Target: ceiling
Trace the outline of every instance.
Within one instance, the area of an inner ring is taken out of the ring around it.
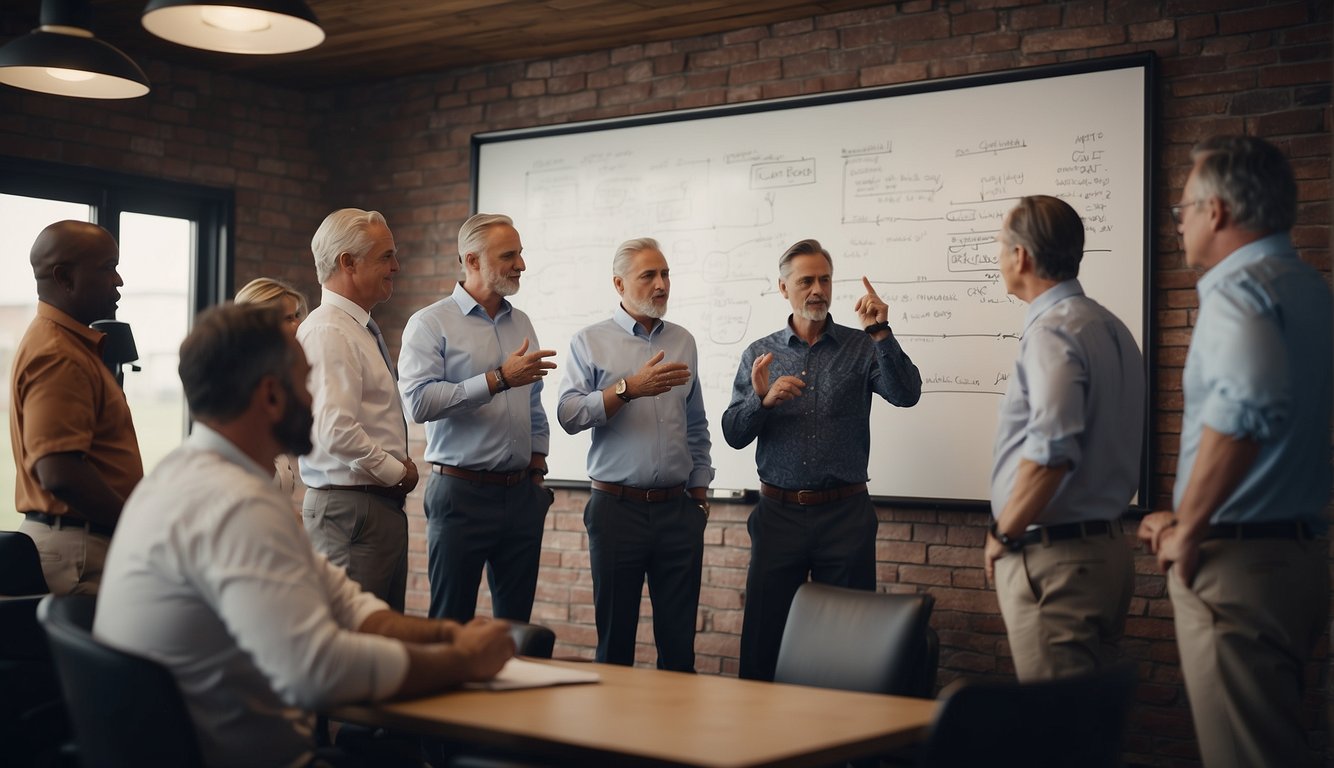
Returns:
[[[162,41],[147,33],[138,21],[146,0],[89,0],[94,9],[94,33],[133,57],[149,57],[305,89],[373,81],[485,63],[569,55],[623,46],[720,32],[884,4],[870,0],[307,0],[328,36],[322,45],[308,51],[277,56],[238,56],[203,52]],[[3,0],[0,12],[20,29],[36,26],[40,0]]]

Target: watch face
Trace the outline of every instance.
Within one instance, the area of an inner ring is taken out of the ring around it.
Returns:
[[[627,390],[627,381],[623,378],[617,382],[615,389],[615,394],[625,394]]]

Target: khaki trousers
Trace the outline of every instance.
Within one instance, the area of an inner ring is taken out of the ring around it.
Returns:
[[[1190,588],[1172,571],[1167,575],[1168,588],[1173,607],[1182,668],[1202,758],[1208,768],[1283,766],[1290,768],[1320,765],[1320,757],[1308,745],[1302,710],[1304,667],[1329,618],[1328,540],[1208,540],[1201,546],[1200,567]]]
[[[1133,585],[1132,555],[1128,543],[1114,520],[1112,536],[1094,536],[1026,546],[1023,550],[1003,556],[995,564],[996,589],[1019,681],[1028,682],[1073,676],[1091,672],[1117,658]]]
[[[110,538],[89,532],[83,525],[56,528],[33,520],[24,520],[17,529],[32,538],[39,553],[41,565],[49,590],[56,595],[84,594],[95,595],[99,590]]]
[[[348,576],[365,590],[385,601],[392,610],[404,611],[408,561],[408,525],[402,502],[371,493],[353,490],[308,489],[304,497],[302,511],[304,525],[315,549],[325,555],[332,564],[345,568]]]

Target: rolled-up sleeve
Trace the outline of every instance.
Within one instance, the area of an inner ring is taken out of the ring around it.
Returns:
[[[1222,294],[1210,304],[1208,318],[1201,317],[1196,326],[1196,343],[1206,394],[1201,406],[1202,423],[1217,432],[1236,438],[1264,441],[1279,435],[1291,417],[1292,391],[1286,349],[1277,319],[1272,312],[1236,296]]]
[[[1027,400],[1031,410],[1025,430],[1021,457],[1043,466],[1069,465],[1071,471],[1078,466],[1082,457],[1080,440],[1085,430],[1085,403],[1087,396],[1087,366],[1072,338],[1063,330],[1053,327],[1034,327],[1029,330],[1021,352],[1021,366],[1027,388]]]

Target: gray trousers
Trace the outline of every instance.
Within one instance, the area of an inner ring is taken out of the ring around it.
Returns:
[[[408,564],[408,526],[402,502],[375,494],[351,490],[308,489],[303,500],[302,511],[303,523],[315,549],[323,554],[335,565],[344,567],[350,578],[400,612],[404,611]]]

